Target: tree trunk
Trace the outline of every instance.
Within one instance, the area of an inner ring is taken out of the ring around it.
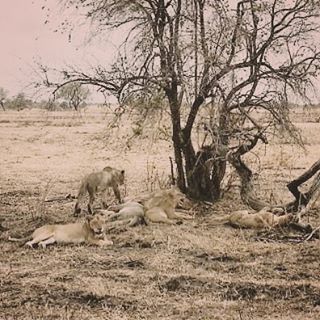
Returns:
[[[173,126],[173,137],[172,137],[174,148],[175,160],[177,168],[177,184],[181,191],[182,191],[192,198],[199,200],[212,202],[219,199],[221,194],[221,182],[224,176],[226,168],[226,161],[219,156],[215,154],[210,146],[205,147],[196,154],[190,139],[186,143],[179,138],[182,136],[177,127],[179,126]]]
[[[175,160],[177,168],[177,185],[181,191],[189,195],[193,199],[209,201],[214,201],[220,197],[221,172],[220,167],[224,168],[225,164],[218,162],[213,166],[217,172],[212,172],[207,162],[212,156],[210,152],[201,152],[196,154],[193,147],[191,139],[191,129],[198,109],[204,100],[202,97],[197,99],[192,107],[193,111],[185,128],[182,130],[180,122],[180,115],[178,101],[175,88],[166,91],[169,102],[171,114],[173,133],[172,139],[174,148]]]
[[[175,160],[176,165],[177,169],[177,185],[180,190],[184,193],[186,193],[186,184],[184,171],[182,153],[181,149],[181,145],[178,134],[173,129],[173,138],[172,136],[174,150]]]
[[[183,142],[181,139],[182,135],[180,119],[179,104],[178,106],[177,91],[175,90],[166,90],[166,94],[168,98],[171,113],[172,129],[172,137],[174,152],[175,161],[177,170],[177,186],[182,192],[186,193],[186,185],[184,169],[183,165],[182,148]]]
[[[219,199],[221,194],[221,182],[224,176],[226,167],[226,161],[221,159],[214,154],[212,148],[209,146],[203,147],[196,155],[191,144],[191,142],[185,146],[183,150],[186,166],[185,166],[188,188],[187,188],[189,196],[195,199],[212,202]]]
[[[255,147],[259,139],[264,139],[260,132],[249,141],[240,146],[235,152],[230,152],[226,155],[227,159],[235,169],[240,177],[241,185],[240,195],[243,202],[253,209],[258,211],[267,206],[269,205],[257,198],[254,192],[254,187],[252,181],[253,176],[252,172],[246,164],[242,161],[241,156],[242,156],[251,150]]]
[[[314,180],[312,185],[307,193],[304,194],[300,192],[298,188],[299,186],[307,181],[317,173],[320,169],[320,160],[317,161],[317,162],[312,165],[309,169],[300,176],[294,180],[287,184],[287,186],[289,190],[294,196],[296,200],[295,201],[296,205],[299,206],[301,205],[306,206],[313,195],[319,187],[319,182],[320,178],[319,173],[317,176]]]
[[[191,136],[193,125],[200,107],[205,100],[203,96],[199,95],[195,100],[192,106],[185,126],[180,135],[182,140],[181,149],[185,161],[184,165],[186,185],[186,189],[189,196],[194,199],[213,202],[219,199],[221,195],[221,182],[225,174],[226,164],[225,155],[221,155],[217,146],[224,145],[228,143],[227,139],[219,136],[216,137],[212,136],[216,141],[210,145],[204,146],[196,153],[192,144]],[[219,132],[224,133],[228,120],[222,112],[219,119],[223,119],[219,124]]]
[[[306,214],[320,195],[320,173],[317,174],[312,183],[308,191],[304,194],[299,191],[298,187],[311,178],[320,170],[320,159],[315,163],[306,171],[302,175],[290,182],[287,186],[290,192],[294,195],[295,199],[294,201],[286,204],[272,205],[262,201],[255,196],[254,189],[252,182],[252,172],[242,160],[240,156],[244,153],[239,152],[236,152],[228,154],[228,160],[235,168],[241,180],[241,197],[244,203],[255,210],[260,210],[265,207],[282,207],[287,212],[293,212],[298,213],[301,215]],[[251,151],[252,146],[250,146]]]
[[[252,181],[252,176],[253,176],[252,172],[248,167],[242,160],[240,154],[233,154],[229,153],[228,156],[228,160],[236,170],[240,178],[241,184],[240,195],[243,202],[254,210],[258,211],[269,205],[257,198],[254,192],[254,187]]]
[[[296,200],[286,205],[289,211],[289,209],[292,211],[297,212],[301,211],[301,214],[306,214],[319,197],[320,191],[320,173],[317,171],[320,171],[320,159],[312,165],[312,166],[296,179],[290,182],[287,186],[289,190],[294,196]],[[305,193],[301,193],[298,188],[301,185],[313,177],[315,176],[308,191]]]

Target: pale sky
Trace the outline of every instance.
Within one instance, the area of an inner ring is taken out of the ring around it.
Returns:
[[[22,91],[28,93],[32,93],[27,86],[35,76],[35,60],[41,61],[45,64],[59,68],[59,66],[77,64],[87,65],[94,64],[102,57],[104,61],[115,52],[114,45],[110,42],[107,49],[103,47],[101,43],[97,44],[89,44],[85,45],[90,37],[89,31],[84,26],[79,33],[78,31],[72,35],[72,40],[70,43],[68,34],[61,34],[61,31],[54,32],[61,21],[60,13],[58,10],[58,0],[0,0],[0,86],[9,91],[9,96],[13,96]],[[50,9],[49,23],[44,23],[48,18],[48,5]],[[41,9],[44,3],[46,8]]]
[[[112,61],[116,51],[116,44],[120,34],[110,35],[108,40],[103,35],[104,43],[97,39],[93,41],[87,25],[77,28],[73,34],[70,42],[68,34],[61,34],[61,29],[59,25],[63,20],[63,12],[59,10],[58,0],[0,0],[0,86],[9,92],[9,96],[13,96],[22,91],[30,95],[31,98],[39,98],[31,95],[33,91],[28,86],[36,77],[36,69],[35,61],[40,61],[44,64],[58,69],[65,65],[72,65],[81,66],[85,69],[91,65],[95,65],[99,62],[106,65]],[[315,93],[317,102],[319,99],[319,93]],[[59,32],[54,32],[57,28]],[[46,19],[50,22],[45,23]],[[42,8],[44,4],[46,8]]]

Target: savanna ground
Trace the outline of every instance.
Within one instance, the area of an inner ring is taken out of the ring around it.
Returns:
[[[170,226],[155,224],[111,232],[109,236],[114,242],[114,247],[101,248],[85,245],[51,246],[46,249],[29,249],[7,241],[9,235],[19,237],[27,236],[37,227],[45,223],[62,223],[76,220],[72,215],[74,201],[44,201],[69,194],[76,195],[80,181],[84,174],[108,165],[126,169],[127,178],[124,192],[131,197],[166,183],[170,171],[169,158],[171,151],[169,144],[157,135],[132,139],[132,129],[130,124],[111,129],[107,125],[109,116],[104,109],[88,108],[86,112],[50,112],[38,110],[0,112],[0,216],[3,225],[11,230],[0,233],[0,319],[231,319],[320,319],[320,240],[292,242],[287,230],[279,230],[275,233],[268,231],[240,230],[225,226],[214,227],[210,222],[214,217],[244,207],[239,198],[238,180],[228,179],[234,187],[222,200],[212,206],[204,205],[195,208],[195,220],[178,225]],[[293,114],[297,125],[301,128],[306,150],[277,138],[266,147],[261,147],[245,159],[258,174],[257,180],[260,196],[273,203],[285,202],[291,199],[285,186],[287,182],[300,174],[319,158],[320,131],[319,114],[306,111]],[[305,219],[315,226],[320,225],[319,203]]]

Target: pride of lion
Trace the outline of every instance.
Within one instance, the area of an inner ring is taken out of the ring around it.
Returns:
[[[116,169],[108,166],[101,171],[91,173],[82,180],[74,210],[74,213],[77,217],[81,212],[80,203],[87,192],[89,196],[89,201],[87,205],[88,214],[83,222],[63,224],[44,225],[34,230],[25,245],[33,248],[35,244],[45,249],[48,244],[59,243],[86,243],[91,245],[106,246],[112,245],[114,243],[106,237],[106,230],[111,227],[124,226],[132,227],[142,223],[146,224],[153,223],[176,224],[184,220],[190,220],[194,218],[189,213],[183,212],[177,210],[177,206],[187,199],[185,195],[176,187],[172,187],[168,189],[154,191],[123,202],[120,193],[119,186],[124,184],[125,176],[125,171]],[[210,221],[213,225],[228,224],[234,227],[259,229],[264,228],[273,228],[285,226],[297,219],[294,215],[290,214],[276,215],[270,209],[266,208],[258,212],[250,214],[248,210],[235,211],[226,216],[216,218]],[[102,209],[94,210],[93,206],[99,192],[105,194],[108,188],[112,188],[115,196],[119,204],[108,206],[104,198],[103,206],[107,209]],[[24,241],[27,239],[17,239],[9,237],[10,241]]]

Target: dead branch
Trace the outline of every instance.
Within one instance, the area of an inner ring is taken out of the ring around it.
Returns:
[[[227,155],[227,159],[232,165],[236,170],[240,178],[241,182],[241,189],[240,193],[242,201],[246,204],[253,209],[258,211],[264,208],[269,206],[268,204],[258,199],[257,198],[254,193],[254,187],[252,182],[252,178],[253,174],[251,170],[243,161],[241,158],[241,156],[253,149],[257,143],[260,138],[260,134],[257,134],[251,141],[250,143],[244,144],[240,146],[237,150],[233,152],[229,152]]]
[[[235,152],[228,152],[227,159],[237,171],[241,181],[241,190],[240,192],[242,201],[254,210],[260,210],[265,207],[275,208],[276,207],[282,207],[287,212],[296,212],[299,218],[307,213],[311,208],[319,197],[320,193],[320,173],[315,177],[308,191],[304,194],[299,191],[298,187],[303,183],[307,181],[315,175],[320,169],[320,159],[315,163],[306,171],[300,176],[288,184],[288,188],[295,197],[294,201],[289,203],[275,206],[267,204],[256,197],[254,191],[254,187],[252,181],[253,174],[251,170],[243,161],[241,157],[243,155],[252,149],[260,138],[259,134],[257,134],[252,141],[239,147]],[[295,226],[299,229],[307,230],[309,228],[301,224]]]
[[[291,193],[292,193],[296,200],[296,203],[300,205],[300,204],[306,206],[308,203],[313,194],[315,193],[319,186],[312,192],[311,187],[308,193],[304,194],[300,192],[298,188],[299,186],[307,181],[317,173],[320,169],[320,160],[316,161],[311,167],[300,176],[286,185]],[[320,179],[320,178],[319,174],[317,180],[314,184],[318,183]]]
[[[309,240],[314,238],[318,239],[320,238],[320,234],[319,233],[320,227],[315,228],[307,237],[306,237],[304,241],[309,241]],[[317,231],[317,235],[316,233]]]
[[[304,224],[300,222],[293,222],[291,223],[290,223],[289,227],[297,231],[304,233],[311,233],[313,229],[312,228],[310,224]]]
[[[65,196],[59,196],[48,199],[45,199],[44,202],[51,202],[62,201],[66,201],[70,202],[74,200],[75,198],[76,200],[76,197],[71,195],[72,194],[68,194]]]

